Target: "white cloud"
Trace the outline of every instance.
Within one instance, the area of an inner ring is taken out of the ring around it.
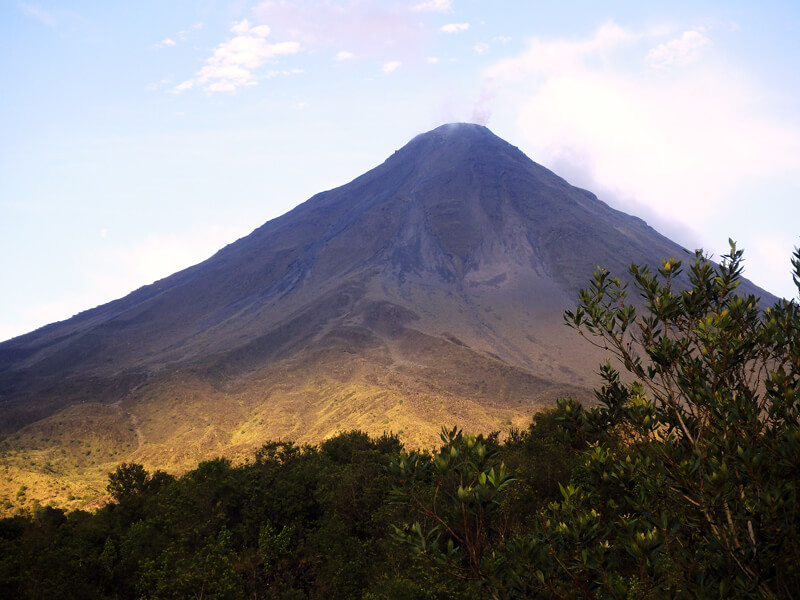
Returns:
[[[269,71],[263,76],[266,78],[271,78],[279,76],[287,76],[299,74],[303,73],[303,69],[293,68],[294,69],[274,70]]]
[[[173,39],[169,38],[165,38],[165,39],[161,41],[161,45],[166,46],[174,46],[177,44],[176,43]]]
[[[482,55],[489,51],[490,47],[487,43],[483,42],[480,42],[476,44],[475,43],[474,50],[477,54]]]
[[[246,18],[241,21],[235,24],[231,27],[231,31],[238,34],[243,34],[247,33],[250,28],[250,23]]]
[[[672,66],[682,66],[690,63],[696,60],[699,56],[699,52],[701,48],[709,43],[709,39],[702,33],[696,30],[691,30],[683,33],[680,38],[671,40],[660,44],[649,51],[646,58],[646,62],[651,66],[657,68],[662,68]]]
[[[270,28],[265,25],[252,27],[246,18],[232,26],[231,30],[236,36],[218,46],[194,79],[185,81],[174,88],[174,92],[178,93],[199,84],[209,92],[234,91],[242,87],[257,85],[257,75],[253,72],[269,60],[278,56],[297,53],[300,49],[299,43],[295,42],[268,43],[265,39],[270,35]]]
[[[453,0],[428,0],[412,6],[411,10],[419,12],[449,12],[452,8]]]
[[[392,61],[387,63],[383,64],[382,69],[383,73],[388,74],[392,73],[400,67],[402,63],[399,61]]]
[[[191,88],[194,86],[194,81],[190,80],[187,80],[176,86],[173,90],[173,92],[178,93],[182,92]]]
[[[469,28],[469,23],[453,23],[451,24],[447,24],[441,27],[440,31],[447,33],[457,33],[465,31]]]
[[[356,56],[352,53],[347,51],[339,51],[336,55],[336,61],[340,62],[353,59]]]
[[[582,173],[581,185],[599,192],[624,211],[643,204],[657,220],[677,222],[687,232],[679,242],[696,237],[700,227],[708,233],[710,224],[733,227],[731,200],[746,186],[757,190],[760,179],[800,170],[800,129],[796,123],[779,120],[768,107],[769,97],[756,80],[742,72],[739,66],[703,60],[697,49],[711,43],[706,35],[683,34],[678,40],[666,38],[665,30],[630,31],[608,22],[585,39],[532,39],[522,55],[499,61],[485,71],[485,85],[514,117],[516,129],[525,141],[525,150],[532,158],[569,176],[565,171]],[[640,67],[653,61],[671,65],[670,69],[642,71]],[[663,40],[657,53],[649,52],[659,37]]]
[[[427,57],[426,61],[429,63],[434,64],[441,62],[439,61],[441,60],[437,57]]]
[[[518,57],[501,60],[492,67],[488,73],[489,77],[509,83],[518,83],[528,81],[532,78],[548,77],[580,70],[588,60],[606,57],[611,52],[637,41],[642,36],[625,30],[612,22],[608,22],[598,28],[592,37],[584,40],[544,40],[536,38],[530,40],[527,50]]]

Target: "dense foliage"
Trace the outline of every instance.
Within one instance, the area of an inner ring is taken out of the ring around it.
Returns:
[[[126,463],[109,476],[108,490],[115,501],[93,514],[42,508],[0,521],[0,598],[362,598],[367,600],[476,598],[793,598],[800,595],[800,505],[800,310],[794,301],[760,308],[756,298],[736,295],[743,255],[734,246],[719,266],[698,253],[683,280],[681,262],[666,259],[656,274],[634,265],[630,274],[641,299],[631,303],[626,286],[602,269],[566,318],[570,326],[617,357],[628,372],[624,377],[608,363],[600,368],[605,383],[597,393],[598,405],[588,410],[569,400],[535,417],[527,431],[513,431],[502,443],[497,435],[475,436],[443,428],[441,448],[434,452],[407,452],[393,435],[372,439],[360,432],[343,433],[315,447],[275,441],[262,447],[248,463],[236,466],[223,459],[206,462],[179,478]],[[794,254],[795,280],[800,290],[800,250]]]
[[[680,261],[666,259],[656,274],[636,265],[629,270],[641,300],[630,302],[627,287],[603,269],[596,272],[592,287],[582,292],[578,309],[565,315],[567,322],[591,342],[613,353],[628,372],[624,379],[609,363],[600,367],[605,384],[597,393],[599,406],[587,411],[572,402],[561,402],[563,431],[580,450],[581,462],[560,487],[561,498],[542,508],[533,507],[524,528],[510,532],[488,509],[502,510],[508,482],[502,467],[487,461],[472,440],[449,437],[432,469],[413,455],[401,455],[394,468],[410,480],[434,472],[437,495],[420,500],[412,485],[406,496],[422,518],[398,533],[408,544],[449,572],[460,572],[481,583],[485,595],[496,598],[794,598],[800,596],[800,395],[800,310],[795,302],[779,301],[775,306],[760,308],[756,297],[736,295],[742,271],[742,254],[732,242],[730,252],[718,266],[698,252],[684,280]],[[800,289],[800,253],[794,255],[795,282]]]
[[[93,514],[81,511],[68,513],[50,506],[0,521],[0,598],[209,598],[442,599],[479,597],[478,588],[463,578],[440,573],[437,566],[392,536],[392,525],[412,519],[414,510],[393,498],[404,485],[394,478],[387,465],[401,453],[401,443],[391,434],[374,440],[359,431],[338,435],[315,447],[276,442],[263,446],[249,463],[235,466],[223,459],[205,462],[178,479],[161,472],[149,473],[139,464],[124,464],[109,476],[108,490],[115,501]],[[510,495],[506,521],[521,527],[525,512],[557,494],[556,479],[568,476],[574,455],[567,444],[559,441],[555,413],[542,413],[528,431],[516,433],[502,446],[495,435],[481,441],[510,465],[519,465],[518,492]],[[432,479],[415,488],[425,496],[435,493]]]

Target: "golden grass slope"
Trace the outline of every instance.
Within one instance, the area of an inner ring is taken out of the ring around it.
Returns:
[[[180,370],[152,379],[122,401],[111,404],[87,402],[71,406],[26,427],[0,444],[0,512],[6,515],[38,503],[90,510],[104,501],[108,473],[122,462],[140,462],[150,470],[161,469],[179,475],[203,460],[223,456],[236,462],[246,460],[268,440],[282,440],[313,444],[352,428],[374,435],[394,431],[409,447],[433,447],[442,425],[456,425],[471,431],[506,431],[512,427],[526,427],[535,412],[554,403],[556,398],[569,395],[589,400],[589,393],[578,387],[551,384],[524,371],[449,340],[409,330],[391,343],[380,343],[368,351],[353,352],[350,337],[357,334],[345,328],[330,333],[320,345],[299,355],[232,378],[211,377],[200,370]]]

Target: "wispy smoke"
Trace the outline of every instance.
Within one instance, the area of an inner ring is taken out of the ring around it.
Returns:
[[[480,94],[473,107],[472,114],[472,122],[481,125],[487,125],[492,115],[495,93],[487,88],[482,88]]]

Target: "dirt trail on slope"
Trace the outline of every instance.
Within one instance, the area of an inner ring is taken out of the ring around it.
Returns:
[[[139,425],[138,417],[132,413],[128,413],[128,417],[129,416],[134,428],[134,432],[136,436],[138,444],[137,450],[142,448],[144,444],[144,437]]]

